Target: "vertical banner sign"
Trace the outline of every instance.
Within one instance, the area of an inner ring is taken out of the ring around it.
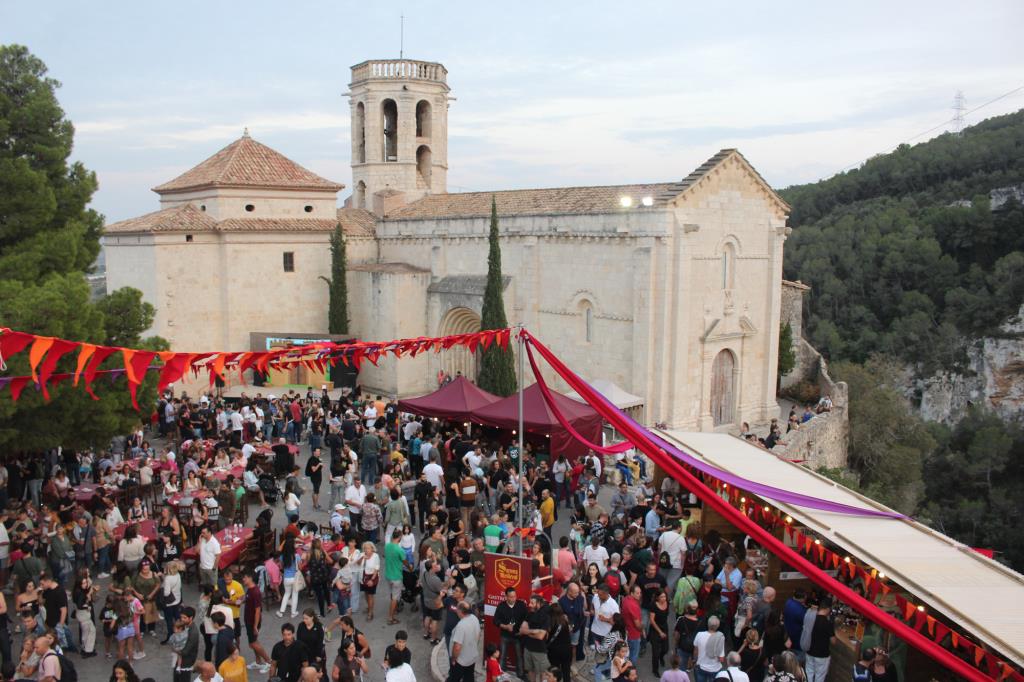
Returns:
[[[525,601],[531,596],[532,572],[532,562],[530,558],[491,553],[485,553],[485,600],[484,604],[485,624],[485,642],[498,644],[500,637],[500,630],[494,622],[494,615],[497,607],[505,598],[505,592],[509,587],[514,588],[518,599]]]

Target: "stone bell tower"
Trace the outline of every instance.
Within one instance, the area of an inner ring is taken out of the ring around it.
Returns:
[[[352,207],[370,209],[381,215],[391,208],[417,199],[426,194],[445,193],[447,168],[447,121],[449,90],[446,82],[447,70],[439,63],[400,59],[396,60],[369,60],[353,66],[349,93],[351,112],[353,189]]]

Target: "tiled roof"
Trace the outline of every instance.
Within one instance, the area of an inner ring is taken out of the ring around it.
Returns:
[[[164,209],[134,218],[107,225],[103,230],[107,233],[181,232],[197,232],[214,230],[217,224],[214,219],[191,204],[183,205]]]
[[[622,196],[631,196],[635,205],[639,205],[642,198],[648,196],[655,197],[663,191],[668,183],[556,188],[439,194],[429,195],[393,211],[385,216],[389,219],[465,218],[490,216],[492,195],[496,202],[499,215],[548,215],[606,213],[622,210],[620,200]]]
[[[282,218],[274,219],[253,219],[245,218],[217,221],[191,204],[166,209],[109,225],[105,229],[105,233],[222,232],[331,232],[339,222],[346,236],[355,237],[373,236],[375,223],[373,214],[363,209],[342,208],[337,210],[337,219]]]
[[[674,182],[626,185],[555,188],[427,195],[420,199],[388,213],[385,217],[390,220],[445,218],[467,218],[489,216],[491,207],[491,196],[495,198],[499,215],[543,215],[611,213],[623,210],[620,201],[623,196],[631,197],[633,209],[642,206],[641,202],[644,197],[651,197],[653,207],[663,207],[694,185],[716,167],[733,156],[737,157],[782,206],[789,208],[736,149],[722,149],[682,180]]]
[[[332,190],[337,192],[345,186],[325,179],[306,169],[274,150],[244,134],[241,138],[225,147],[198,165],[174,179],[153,189],[158,193],[169,193],[213,186]]]

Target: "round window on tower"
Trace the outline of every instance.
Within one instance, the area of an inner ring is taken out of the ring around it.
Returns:
[[[304,211],[307,213],[311,213],[313,210],[313,206],[311,205],[308,205],[304,206]]]
[[[249,212],[253,212],[255,208],[254,205],[250,204],[246,204],[245,207],[245,211]]]

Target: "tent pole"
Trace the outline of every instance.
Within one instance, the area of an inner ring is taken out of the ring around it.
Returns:
[[[523,395],[524,377],[524,337],[522,333],[522,323],[516,326],[518,334],[517,340],[518,358],[518,430],[517,434],[518,438],[519,459],[518,468],[518,501],[517,512],[518,518],[517,527],[523,529],[523,477],[525,450],[524,445],[524,399]],[[524,556],[525,537],[521,532],[519,544],[519,555]]]

